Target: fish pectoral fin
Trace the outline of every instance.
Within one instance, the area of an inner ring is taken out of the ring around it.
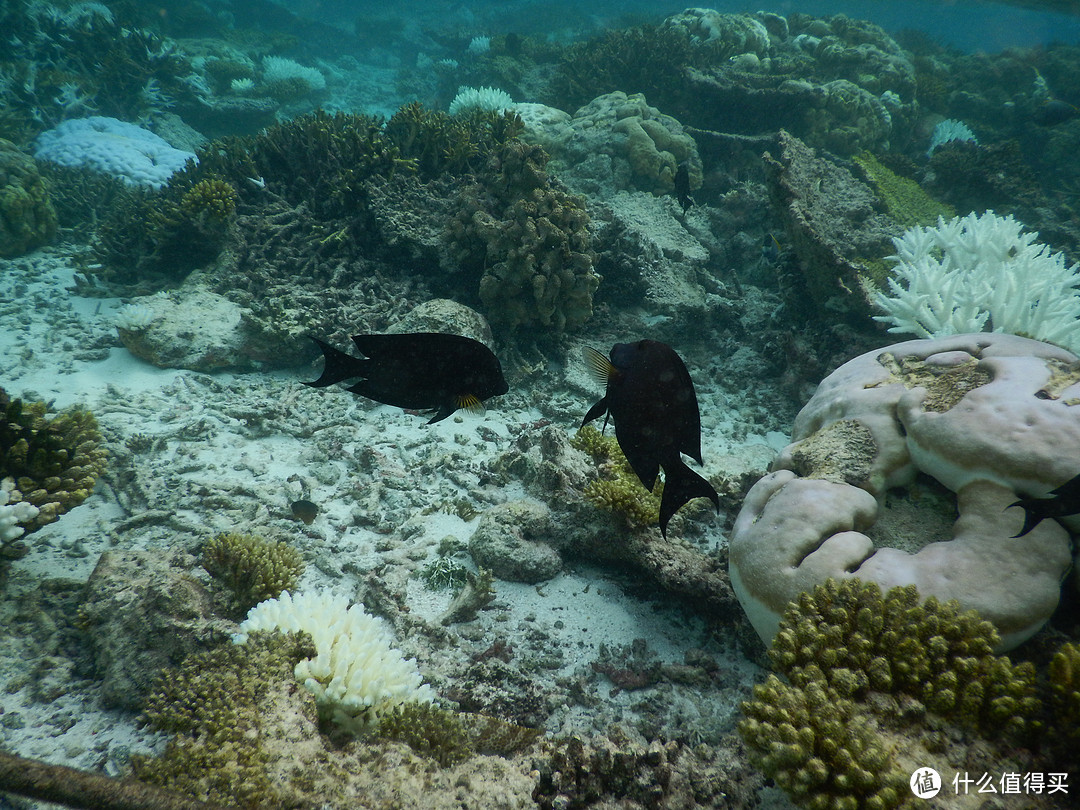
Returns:
[[[484,415],[486,412],[486,408],[483,402],[477,396],[470,394],[457,396],[457,408],[467,410],[472,413],[478,415]]]
[[[589,370],[590,375],[600,384],[606,388],[608,382],[611,377],[617,370],[606,356],[597,350],[591,347],[585,347],[583,350],[583,358]]]

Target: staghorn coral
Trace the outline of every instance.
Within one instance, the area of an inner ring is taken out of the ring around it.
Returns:
[[[875,583],[829,580],[791,602],[768,655],[788,684],[773,675],[754,689],[754,698],[741,706],[746,717],[737,728],[750,749],[751,760],[801,807],[879,810],[901,806],[906,799],[911,757],[923,764],[941,760],[959,761],[959,754],[943,751],[940,719],[984,735],[984,745],[991,741],[1002,746],[1032,738],[1040,728],[1034,668],[1030,663],[1018,665],[990,653],[997,641],[996,631],[973,612],[961,612],[956,602],[921,601],[914,586],[893,588],[883,595]]]
[[[37,516],[23,524],[28,532],[54,521],[62,514],[80,504],[90,493],[105,464],[106,456],[95,418],[89,411],[73,407],[49,417],[46,403],[13,399],[0,387],[0,480],[11,476],[22,495],[22,500],[38,508]]]
[[[259,536],[235,532],[217,534],[204,545],[201,563],[214,579],[229,590],[231,613],[239,618],[262,600],[278,597],[283,591],[293,591],[305,568],[300,553],[284,542],[269,542]]]

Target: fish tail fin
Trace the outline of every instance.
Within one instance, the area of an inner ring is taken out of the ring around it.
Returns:
[[[1011,504],[1007,508],[1018,506],[1024,509],[1024,522],[1020,532],[1012,536],[1012,539],[1023,537],[1031,531],[1043,520],[1043,516],[1038,514],[1034,509],[1030,508],[1030,499],[1025,500],[1019,500]]]
[[[318,338],[310,338],[319,346],[324,356],[324,368],[322,374],[317,380],[303,383],[311,387],[321,388],[354,377],[362,376],[362,371],[364,360],[354,357],[331,346]]]
[[[720,507],[718,494],[708,481],[688,467],[680,458],[676,458],[676,462],[664,465],[665,479],[659,514],[659,524],[662,535],[666,537],[666,527],[672,516],[684,505],[691,500],[701,497],[711,499],[718,512]]]

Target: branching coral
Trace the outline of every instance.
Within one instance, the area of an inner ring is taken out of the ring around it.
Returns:
[[[660,501],[663,490],[663,482],[659,481],[653,493],[646,490],[630,466],[613,436],[603,436],[593,425],[584,425],[571,440],[572,446],[589,454],[597,462],[601,476],[585,485],[584,494],[589,501],[602,508],[623,516],[634,527],[654,526],[658,519]]]
[[[752,760],[802,807],[880,810],[901,806],[906,797],[910,769],[899,762],[898,743],[920,757],[933,756],[919,740],[919,729],[929,713],[1007,743],[1028,737],[1038,728],[1034,670],[1030,663],[1014,665],[1006,658],[990,654],[998,636],[991,625],[972,612],[961,612],[955,603],[941,603],[932,598],[921,603],[915,587],[894,588],[883,596],[876,583],[830,580],[801,595],[787,610],[769,656],[788,684],[773,676],[754,689],[754,698],[742,705],[745,716],[738,729],[750,748]],[[871,701],[871,692],[889,697]]]
[[[230,591],[233,614],[241,616],[261,601],[279,596],[282,592],[294,590],[305,568],[300,554],[284,542],[272,543],[254,535],[231,532],[216,535],[204,545],[201,562],[211,576]]]
[[[77,408],[71,408],[50,417],[45,403],[12,399],[0,388],[0,479],[12,477],[24,501],[38,508],[37,516],[23,524],[29,532],[55,520],[58,516],[80,504],[90,493],[105,464],[106,455],[96,421],[89,411]]]

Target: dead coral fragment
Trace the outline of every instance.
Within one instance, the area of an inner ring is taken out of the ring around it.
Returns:
[[[211,576],[231,592],[231,612],[239,617],[261,601],[276,597],[284,591],[294,590],[304,570],[304,564],[299,552],[284,542],[270,542],[256,535],[231,532],[217,535],[206,543],[203,549],[201,563]]]

